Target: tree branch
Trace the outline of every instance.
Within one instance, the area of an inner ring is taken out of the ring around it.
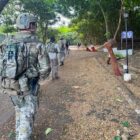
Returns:
[[[122,13],[123,7],[123,1],[121,1],[121,7],[119,15],[119,19],[117,28],[113,38],[114,38],[115,41],[116,39],[116,37],[118,32],[120,28],[121,22]]]

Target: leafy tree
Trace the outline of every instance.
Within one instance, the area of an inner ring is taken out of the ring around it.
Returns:
[[[59,39],[63,37],[64,38],[67,40],[72,44],[77,44],[77,39],[79,39],[77,32],[72,28],[71,27],[67,27],[61,26],[63,27],[60,27],[57,29],[59,33],[58,36]]]
[[[14,24],[17,16],[20,12],[28,12],[34,14],[38,19],[38,32],[40,36],[40,37],[43,41],[45,43],[47,36],[48,26],[53,24],[58,20],[56,12],[58,12],[61,5],[57,4],[58,0],[39,0],[41,1],[35,0],[17,0],[13,1],[10,1],[9,3],[3,12],[2,17],[2,18],[4,22],[7,26],[10,25]]]
[[[60,34],[58,30],[53,28],[48,28],[47,33],[47,40],[50,39],[53,35],[56,39],[57,41],[58,39],[59,34]]]
[[[0,14],[1,12],[5,6],[9,1],[10,0],[0,0]]]
[[[98,31],[95,34],[96,29],[97,26],[98,28],[100,32],[100,28],[101,30],[103,39],[105,36],[107,40],[108,39],[112,36],[117,36],[113,34],[115,34],[116,31],[116,35],[119,29],[121,16],[120,15],[120,10],[122,5],[121,1],[111,0],[107,1],[99,0],[82,0],[78,1],[74,0],[68,1],[64,0],[60,0],[62,3],[70,7],[74,7],[73,8],[75,12],[75,16],[78,17],[77,23],[82,21],[86,21],[85,22],[83,25],[87,26],[85,27],[86,31],[84,36],[88,36],[89,38],[89,35],[98,34]],[[113,24],[113,26],[109,26],[112,24]],[[98,24],[101,26],[101,27],[98,26]],[[116,30],[117,27],[117,32]],[[93,28],[92,26],[93,24]],[[82,28],[84,28],[83,26]],[[92,30],[92,34],[91,32]]]
[[[64,0],[60,0],[63,5],[68,5],[66,6],[70,8],[72,7],[74,9],[75,13],[76,20],[74,20],[73,24],[75,27],[76,23],[79,29],[77,30],[78,32],[83,34],[83,38],[88,38],[86,39],[91,40],[91,38],[98,41],[105,40],[104,36],[107,40],[108,39],[111,37],[116,38],[120,36],[120,32],[124,27],[124,23],[122,20],[122,16],[124,6],[129,12],[130,16],[128,20],[128,22],[129,28],[133,30],[138,35],[139,33],[137,29],[139,29],[140,27],[137,25],[139,25],[140,5],[139,0],[132,0],[134,1],[126,0],[105,0],[107,1],[99,0],[74,0],[68,1]],[[94,37],[95,35],[99,38],[95,39],[97,37]],[[138,9],[136,10],[134,12],[134,9]],[[104,38],[104,39],[100,39],[103,38]]]
[[[38,17],[39,25],[38,23],[39,28],[38,32],[45,43],[46,37],[50,34],[50,30],[47,27],[57,21],[57,17],[56,12],[60,12],[67,16],[74,18],[72,22],[74,23],[70,26],[72,26],[74,30],[79,33],[78,38],[85,40],[87,40],[84,42],[101,42],[112,37],[117,38],[120,33],[121,29],[125,28],[124,27],[124,22],[122,22],[122,16],[123,8],[125,7],[129,12],[129,14],[128,27],[132,27],[130,29],[134,31],[136,35],[140,35],[138,31],[140,29],[139,24],[140,20],[140,10],[139,6],[140,6],[139,0],[132,0],[134,1],[126,0],[105,0],[107,1],[101,0],[47,0],[21,0],[17,1],[10,1],[9,5],[7,6],[7,10],[4,10],[3,14],[5,19],[5,24],[9,25],[13,23],[15,19],[10,19],[17,16],[17,13],[11,3],[16,4],[13,2],[17,2],[20,6],[22,8],[17,11],[21,12],[19,11],[24,11],[29,12],[34,14]],[[67,34],[69,33],[67,32],[65,33],[61,33],[57,32],[62,35]],[[71,15],[71,11],[75,11],[72,13]],[[75,31],[70,31],[69,31],[71,33]],[[2,0],[0,0],[1,3]]]
[[[134,31],[134,34],[136,38],[139,38],[140,36],[140,31],[139,33],[140,27],[139,25],[140,21],[140,1],[138,0],[128,1],[130,0],[123,0],[123,5],[125,9],[128,13],[129,14],[128,21],[128,30],[130,30]]]
[[[10,33],[18,31],[12,26],[8,25],[4,25],[0,27],[0,32],[3,33]]]
[[[18,7],[20,6],[18,4],[17,6],[17,1],[9,1],[9,2],[5,8],[4,9],[2,13],[1,17],[3,20],[3,24],[6,24],[7,26],[10,25],[14,25],[16,20],[17,15],[21,12],[20,11]]]

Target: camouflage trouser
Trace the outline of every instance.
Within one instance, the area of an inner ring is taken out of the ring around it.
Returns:
[[[50,59],[51,65],[51,75],[52,79],[54,79],[58,78],[58,59]]]
[[[59,62],[59,64],[64,63],[65,55],[65,51],[61,52],[60,52],[58,56]]]
[[[69,48],[66,48],[65,50],[65,54],[66,56],[69,55],[69,50],[70,52]]]
[[[19,101],[19,105],[17,102],[17,105],[15,106],[16,122],[16,140],[31,140],[31,139],[33,128],[34,117],[36,112],[37,102],[37,98],[36,96],[28,95],[23,98],[18,98],[17,96],[17,101],[18,103]]]
[[[14,79],[9,79],[7,78],[2,81],[2,86],[3,92],[9,94],[13,103],[15,107],[16,123],[16,140],[31,140],[32,131],[33,127],[33,122],[36,111],[36,108],[38,104],[38,100],[37,98],[39,87],[37,78],[28,79],[24,76],[22,76],[18,81],[12,80]],[[20,90],[20,95],[18,95]]]

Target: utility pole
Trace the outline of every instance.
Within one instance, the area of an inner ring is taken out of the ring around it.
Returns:
[[[123,14],[123,16],[125,21],[125,25],[126,39],[126,67],[127,65],[126,73],[129,73],[128,64],[128,40],[127,31],[128,33],[127,27],[128,13],[125,11]]]

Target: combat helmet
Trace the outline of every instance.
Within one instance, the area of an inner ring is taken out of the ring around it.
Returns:
[[[23,29],[29,29],[30,27],[31,22],[32,24],[36,24],[37,20],[37,19],[34,15],[27,13],[23,13],[21,14],[17,17],[16,24],[17,28],[22,30]]]

